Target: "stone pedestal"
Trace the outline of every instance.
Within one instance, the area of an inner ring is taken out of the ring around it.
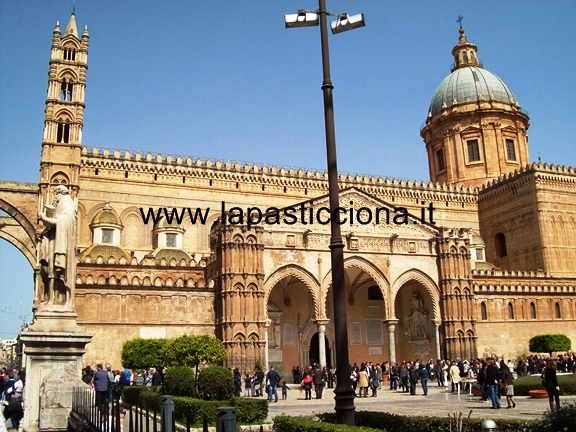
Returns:
[[[21,333],[20,338],[24,345],[24,352],[26,359],[25,414],[22,425],[26,431],[51,430],[49,431],[66,430],[68,417],[72,406],[72,387],[85,385],[81,380],[82,356],[86,350],[86,345],[90,342],[92,335],[84,333],[83,328],[76,325],[74,316],[69,320],[65,319],[60,315],[59,327],[68,331],[50,331],[56,328],[57,317],[40,316],[39,319],[30,329]],[[48,328],[48,331],[40,331],[36,328]]]

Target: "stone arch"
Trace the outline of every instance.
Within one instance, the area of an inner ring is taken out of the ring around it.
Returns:
[[[397,278],[393,284],[392,289],[393,297],[392,304],[395,304],[397,293],[403,285],[412,280],[421,283],[429,294],[432,300],[433,310],[433,320],[441,320],[440,307],[439,309],[440,298],[439,289],[435,282],[427,275],[419,270],[416,269],[412,269],[405,272]]]
[[[121,233],[121,245],[126,247],[129,249],[152,249],[152,244],[151,236],[152,228],[152,223],[144,224],[139,209],[136,207],[132,206],[123,210],[119,216],[124,228]]]
[[[301,341],[299,357],[300,357],[300,364],[305,365],[309,363],[308,355],[311,347],[311,342],[313,337],[318,331],[318,326],[316,322],[310,321],[301,331],[300,337]],[[331,322],[325,325],[325,334],[324,334],[328,341],[328,347],[330,351],[331,359],[329,359],[329,363],[333,365],[335,364],[335,334],[333,322]]]
[[[68,185],[70,181],[69,180],[69,176],[65,173],[61,171],[58,171],[51,176],[50,180],[50,184],[53,185]]]
[[[301,281],[307,288],[312,297],[316,316],[319,316],[320,307],[319,309],[318,293],[317,295],[320,284],[316,278],[312,274],[302,267],[292,264],[288,264],[277,269],[268,277],[264,283],[265,298],[264,299],[264,305],[268,305],[268,300],[270,293],[277,283],[287,277],[293,277]]]
[[[71,82],[75,83],[79,81],[78,75],[73,69],[69,68],[65,68],[60,71],[57,76],[57,81],[61,82],[65,79],[70,82]]]
[[[2,223],[0,227],[0,237],[10,243],[20,251],[34,268],[36,261],[36,239],[35,229],[38,194],[38,185],[26,185],[25,189],[20,187],[20,185],[9,182],[2,182],[3,186],[9,190],[3,190],[0,200],[0,210],[6,213],[9,216],[0,216]]]
[[[60,123],[72,123],[74,120],[74,114],[68,109],[64,109],[64,108],[57,111],[55,117],[57,122]]]
[[[385,307],[384,309],[385,315],[385,319],[389,319],[389,298],[388,293],[390,285],[385,275],[373,264],[369,261],[359,256],[355,256],[344,259],[344,266],[345,270],[349,268],[354,267],[366,273],[375,281],[383,295]],[[332,282],[331,269],[325,276],[322,282],[322,292],[325,294],[324,303],[326,303],[328,294],[328,289]]]

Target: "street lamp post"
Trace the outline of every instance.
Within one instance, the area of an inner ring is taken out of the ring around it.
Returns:
[[[336,143],[333,102],[333,85],[331,80],[327,28],[327,15],[335,15],[326,11],[326,0],[319,0],[319,9],[314,12],[301,10],[297,15],[287,15],[285,19],[287,28],[315,25],[320,25],[323,78],[322,86],[324,105],[325,127],[330,209],[331,219],[331,238],[330,243],[332,275],[332,280],[336,353],[336,370],[337,384],[335,390],[335,407],[337,423],[341,424],[354,425],[355,421],[355,408],[354,401],[355,393],[350,383],[350,374],[347,327],[344,262],[343,251],[344,245],[341,234],[340,226],[336,220],[336,213],[339,206],[339,194]],[[332,23],[331,27],[334,34],[365,25],[362,13],[351,17],[346,14],[337,14],[338,20]]]

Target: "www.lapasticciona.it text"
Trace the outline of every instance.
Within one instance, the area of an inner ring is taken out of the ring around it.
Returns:
[[[226,208],[226,203],[222,200],[220,211],[221,221],[226,224],[235,225],[247,225],[248,229],[253,226],[262,224],[269,225],[293,225],[299,223],[305,225],[328,225],[333,221],[338,224],[357,223],[361,225],[376,224],[435,224],[433,213],[435,209],[431,201],[428,205],[422,200],[419,218],[409,214],[408,210],[404,207],[389,208],[385,207],[363,207],[355,208],[352,200],[349,207],[337,207],[332,211],[327,207],[313,207],[313,202],[302,203],[296,206],[280,207],[268,207],[263,210],[259,207],[250,207],[242,208],[237,206]],[[164,217],[169,224],[175,223],[181,224],[187,215],[192,224],[206,224],[209,218],[210,208],[203,209],[198,207],[194,208],[187,207],[179,208],[162,207],[154,208],[150,207],[146,209],[141,206],[140,211],[143,222],[156,224]]]

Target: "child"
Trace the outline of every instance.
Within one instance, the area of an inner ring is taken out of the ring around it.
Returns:
[[[282,400],[287,399],[287,391],[290,390],[285,380],[281,380],[279,384],[281,386],[282,390]]]
[[[245,379],[245,396],[247,397],[251,397],[252,395],[251,389],[252,387],[252,377],[248,374],[246,374]]]

